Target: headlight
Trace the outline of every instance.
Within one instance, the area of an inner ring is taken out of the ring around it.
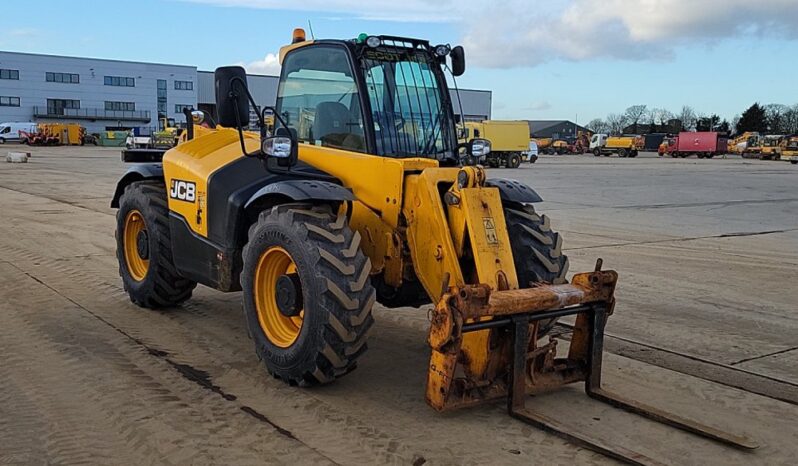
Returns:
[[[263,139],[262,144],[262,152],[268,156],[278,158],[289,158],[291,155],[291,149],[292,145],[290,137],[277,136]]]
[[[440,44],[442,45],[437,45],[434,50],[435,55],[439,57],[444,57],[448,55],[450,53],[451,49],[449,45],[445,44]]]
[[[376,48],[380,46],[381,44],[381,40],[379,37],[375,36],[369,36],[366,40],[366,45],[371,48]]]

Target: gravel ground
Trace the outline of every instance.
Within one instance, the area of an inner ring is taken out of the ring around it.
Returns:
[[[290,388],[270,378],[258,362],[245,330],[239,293],[223,294],[200,286],[188,304],[171,311],[147,311],[133,306],[122,291],[114,251],[114,212],[108,205],[116,181],[125,168],[114,148],[34,148],[29,164],[0,164],[0,416],[0,464],[259,464],[377,464],[607,464],[610,460],[507,417],[501,402],[441,415],[428,408],[422,399],[428,354],[426,310],[376,308],[376,326],[358,370],[330,386],[314,389]],[[552,218],[553,227],[563,233],[572,271],[591,270],[597,257],[620,274],[617,309],[609,323],[605,374],[606,386],[661,407],[753,438],[763,445],[751,454],[735,451],[618,411],[588,399],[576,387],[528,400],[528,405],[575,428],[589,429],[604,440],[646,453],[668,464],[792,464],[798,451],[798,326],[796,277],[798,273],[798,167],[783,163],[738,159],[661,159],[644,153],[635,160],[586,156],[543,157],[516,170],[492,170],[494,176],[517,178],[534,186],[546,201],[538,208]]]

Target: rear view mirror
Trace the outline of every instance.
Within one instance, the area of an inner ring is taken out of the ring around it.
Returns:
[[[465,63],[464,50],[462,46],[456,46],[451,50],[450,54],[452,65],[452,72],[453,76],[457,77],[462,75],[465,71]]]
[[[215,72],[215,93],[219,125],[230,128],[239,128],[249,123],[249,106],[246,75],[244,68],[239,66],[229,66],[217,68]]]
[[[490,142],[484,139],[474,139],[468,144],[469,151],[469,155],[473,157],[482,157],[486,156],[490,153],[491,149]]]

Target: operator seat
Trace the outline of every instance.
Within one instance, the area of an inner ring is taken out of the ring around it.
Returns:
[[[362,134],[356,134],[360,132],[360,127],[358,123],[352,121],[350,110],[340,102],[322,102],[317,105],[312,130],[314,140],[321,140],[322,146],[348,150],[353,150],[361,152],[365,150],[365,143]]]

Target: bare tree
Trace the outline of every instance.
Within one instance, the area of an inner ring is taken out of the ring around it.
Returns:
[[[798,104],[793,105],[793,106],[786,109],[782,117],[784,133],[788,134],[794,134],[798,133]]]
[[[628,124],[634,125],[633,132],[637,134],[637,126],[641,121],[647,111],[647,105],[634,105],[627,108],[624,113],[624,116]]]
[[[785,123],[784,119],[785,115],[791,108],[782,104],[769,104],[764,106],[768,129],[771,134],[783,134],[789,131],[785,127]]]
[[[608,133],[608,124],[603,120],[598,118],[594,119],[587,123],[586,128],[595,133]]]
[[[684,131],[694,131],[697,119],[696,113],[692,107],[686,105],[682,107],[681,111],[677,117],[680,121]]]
[[[628,121],[625,115],[612,113],[614,114],[609,114],[606,118],[606,122],[608,127],[609,133],[615,135],[619,135],[623,133],[623,129],[628,125]]]

